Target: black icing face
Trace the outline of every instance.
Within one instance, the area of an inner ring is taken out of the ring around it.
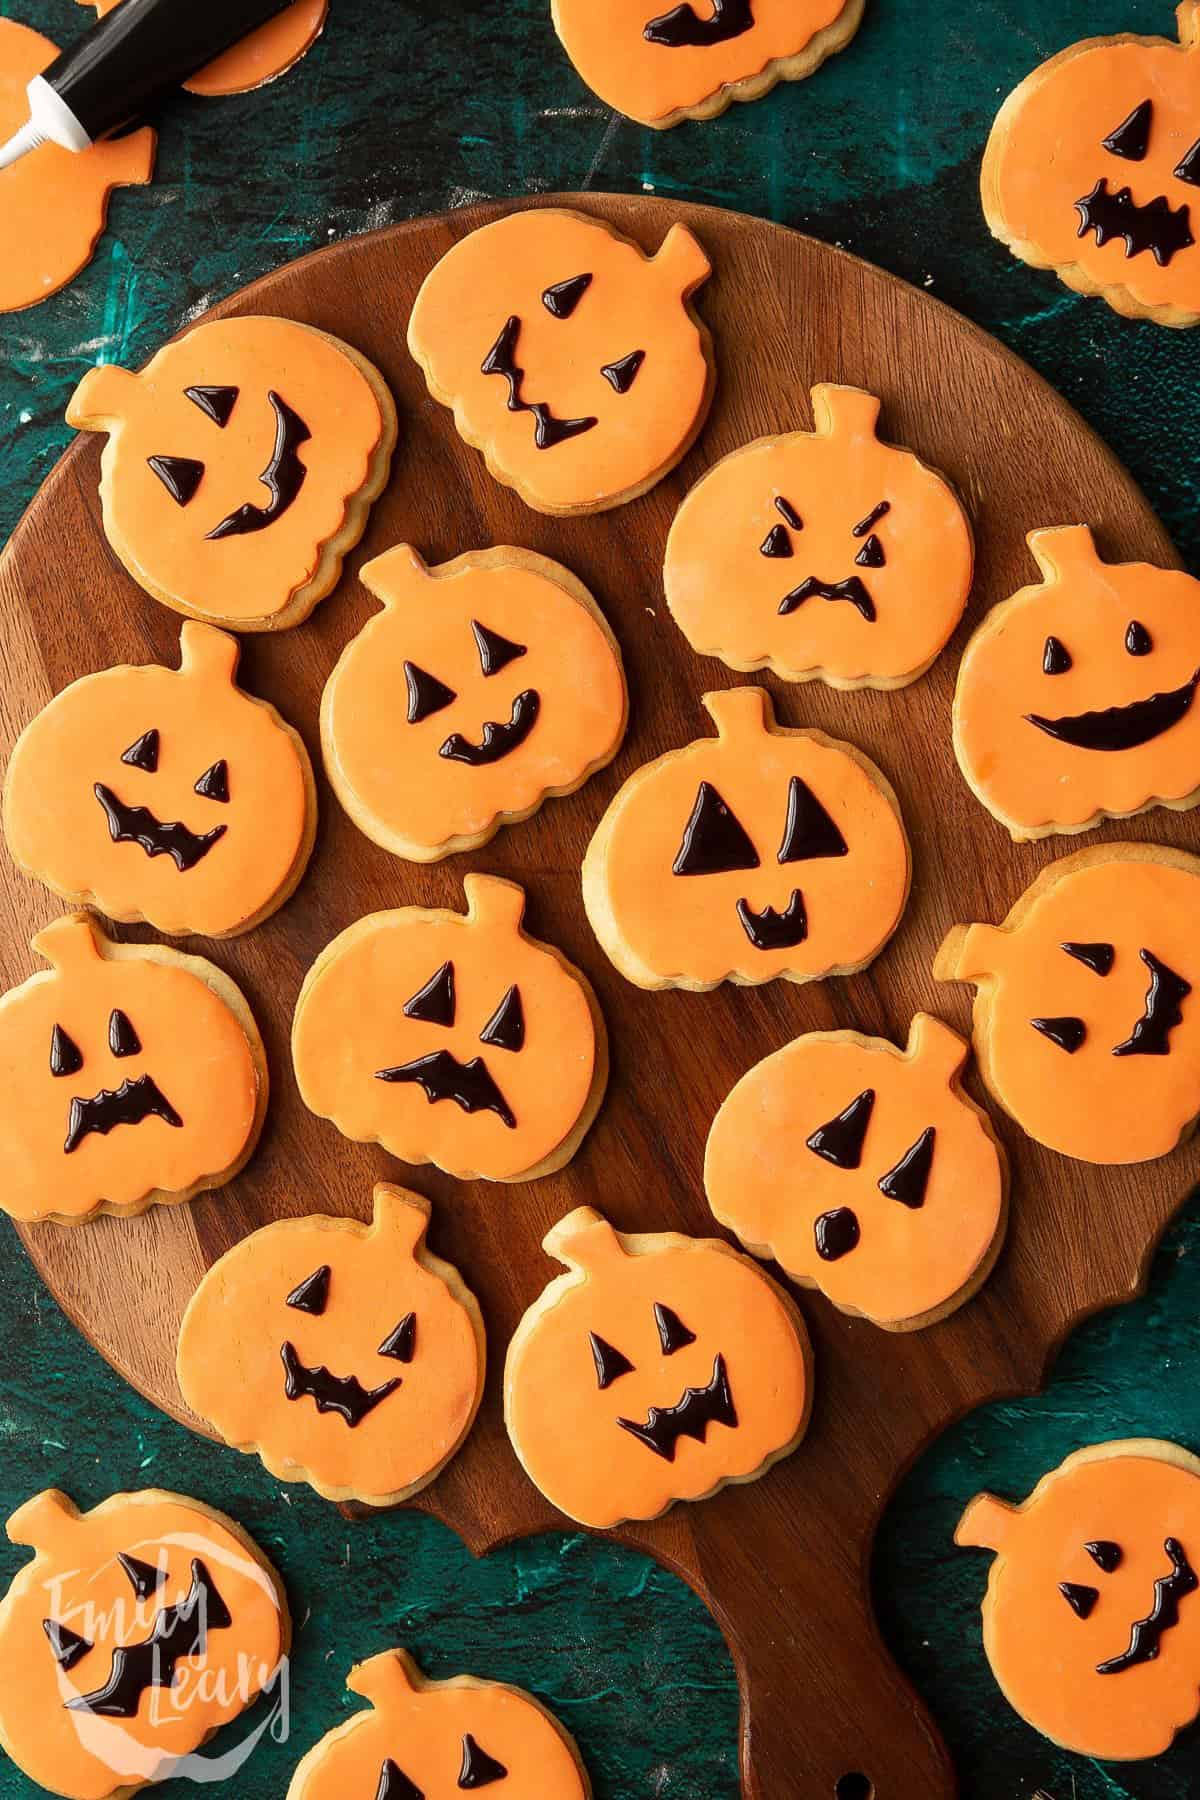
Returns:
[[[679,1438],[688,1437],[703,1444],[709,1424],[719,1424],[735,1430],[738,1423],[724,1357],[716,1355],[710,1380],[704,1387],[687,1387],[679,1401],[665,1408],[652,1406],[643,1422],[617,1416],[615,1423],[662,1459],[673,1462]],[[624,1351],[593,1332],[589,1334],[589,1345],[595,1368],[598,1389],[604,1391],[636,1368]],[[696,1335],[672,1308],[657,1301],[652,1309],[662,1356],[666,1359],[696,1341]]]
[[[247,535],[264,530],[287,512],[302,488],[308,471],[298,455],[299,447],[312,437],[305,420],[273,389],[266,395],[275,420],[275,445],[258,478],[269,494],[265,505],[247,501],[219,520],[205,535],[209,541]],[[147,463],[179,508],[189,508],[201,490],[206,471],[206,462],[190,457],[162,454],[149,456]],[[221,432],[228,424],[239,401],[239,388],[231,386],[195,386],[184,389],[185,397]],[[213,449],[219,454],[219,440]]]
[[[781,598],[777,611],[782,616],[789,616],[810,599],[817,598],[832,602],[847,601],[867,623],[875,622],[877,615],[874,601],[862,576],[855,573],[833,580],[826,574],[810,573]],[[891,503],[882,499],[870,512],[852,526],[849,536],[848,553],[852,551],[855,567],[868,570],[884,568],[887,561],[885,546],[876,529],[891,511]],[[773,526],[759,547],[759,554],[770,559],[791,560],[797,553],[796,540],[803,529],[803,519],[789,500],[778,495],[773,503],[783,522]]]
[[[126,800],[108,783],[96,782],[92,790],[103,812],[114,844],[138,844],[149,859],[168,855],[182,874],[192,869],[206,857],[226,833],[225,823],[216,823],[200,833],[177,820],[163,821],[147,806]],[[161,751],[160,731],[153,727],[136,738],[121,755],[122,764],[148,775],[158,774]],[[230,799],[228,762],[222,758],[211,763],[193,782],[192,792],[207,802],[228,806]]]
[[[541,707],[539,691],[531,687],[516,693],[508,721],[487,720],[478,739],[473,740],[456,731],[446,736],[437,750],[440,757],[471,767],[485,767],[504,759],[526,741],[537,722]],[[407,660],[403,666],[407,690],[407,724],[417,725],[453,704],[459,697],[456,691],[434,674]],[[492,678],[527,653],[528,646],[514,642],[478,620],[471,620],[471,631],[483,678]]]
[[[376,1079],[395,1084],[416,1084],[432,1105],[450,1099],[468,1114],[484,1111],[494,1112],[506,1127],[515,1129],[516,1117],[484,1058],[477,1054],[465,1062],[444,1046],[398,1065],[376,1071]],[[406,1018],[450,1032],[456,1028],[458,1011],[453,962],[447,962],[402,1006]],[[495,1009],[478,1032],[478,1042],[510,1054],[519,1054],[525,1047],[525,1017],[519,988],[515,984],[502,991]]]
[[[1129,182],[1110,191],[1108,175],[1101,175],[1090,193],[1074,202],[1080,221],[1077,235],[1082,239],[1091,232],[1101,248],[1111,240],[1123,240],[1128,260],[1148,251],[1161,268],[1169,265],[1174,255],[1194,245],[1188,201],[1173,205],[1166,192],[1141,203],[1135,200]],[[1152,98],[1145,98],[1112,129],[1099,148],[1124,164],[1142,164],[1151,150],[1154,127],[1154,108]],[[1200,137],[1173,170],[1173,179],[1187,187],[1200,187]]]
[[[1167,1566],[1165,1572],[1154,1580],[1150,1611],[1130,1624],[1128,1647],[1097,1665],[1097,1674],[1114,1675],[1158,1658],[1163,1634],[1179,1623],[1181,1601],[1200,1587],[1200,1582],[1179,1539],[1169,1536],[1164,1539],[1163,1548]],[[1102,1597],[1100,1588],[1090,1583],[1063,1581],[1058,1584],[1059,1592],[1078,1620],[1090,1619]],[[1101,1575],[1111,1575],[1123,1562],[1123,1550],[1112,1540],[1092,1540],[1082,1546]]]
[[[458,1789],[466,1791],[480,1789],[504,1782],[508,1776],[509,1770],[485,1749],[471,1733],[465,1733],[461,1741],[461,1759],[458,1766],[456,1784]],[[379,1784],[373,1800],[425,1800],[425,1794],[404,1771],[396,1760],[389,1757],[381,1765]]]
[[[1134,1023],[1129,1036],[1110,1048],[1112,1056],[1167,1056],[1171,1047],[1171,1032],[1183,1022],[1181,1004],[1191,991],[1191,984],[1144,946],[1138,953],[1150,976],[1142,1014]],[[1071,1056],[1075,1054],[1089,1037],[1085,1020],[1076,1016],[1033,1017],[1030,1022],[1034,1030]],[[1103,979],[1111,973],[1117,956],[1113,945],[1106,943],[1063,943],[1060,949]]]
[[[402,1386],[402,1376],[393,1376],[368,1389],[355,1374],[341,1376],[333,1373],[324,1365],[306,1365],[289,1339],[280,1347],[285,1376],[285,1393],[288,1400],[312,1399],[319,1414],[334,1413],[352,1430],[361,1424],[383,1401]],[[332,1272],[330,1265],[321,1265],[286,1295],[286,1306],[314,1317],[323,1317],[331,1300]],[[414,1360],[417,1348],[417,1316],[410,1311],[387,1333],[377,1348],[376,1355],[407,1366]]]
[[[1174,689],[1152,693],[1143,698],[1126,704],[1065,716],[1025,715],[1027,722],[1054,739],[1077,749],[1113,753],[1137,748],[1157,739],[1183,720],[1190,711],[1200,679],[1199,667],[1184,684]],[[1075,665],[1069,646],[1053,634],[1045,639],[1042,655],[1042,672],[1051,677],[1066,675]],[[1123,653],[1138,658],[1149,656],[1154,648],[1153,638],[1145,624],[1133,618],[1126,625],[1122,636]]]
[[[842,1111],[814,1130],[806,1140],[806,1149],[838,1169],[849,1171],[859,1170],[876,1098],[874,1089],[862,1090]],[[877,1179],[876,1186],[885,1197],[915,1211],[923,1207],[936,1149],[936,1128],[930,1124],[922,1130],[905,1152]],[[857,1248],[861,1240],[862,1230],[858,1213],[847,1204],[823,1212],[813,1223],[817,1254],[827,1262],[837,1261]]]
[[[116,1088],[102,1088],[88,1097],[71,1096],[63,1153],[72,1155],[92,1133],[105,1136],[119,1126],[135,1126],[150,1118],[158,1118],[170,1127],[179,1128],[184,1122],[148,1072],[133,1079],[127,1078]],[[84,1057],[75,1041],[61,1024],[56,1023],[52,1031],[49,1060],[52,1078],[73,1078],[84,1069]],[[109,1018],[108,1043],[111,1057],[118,1060],[142,1055],[142,1044],[127,1013],[114,1008]]]

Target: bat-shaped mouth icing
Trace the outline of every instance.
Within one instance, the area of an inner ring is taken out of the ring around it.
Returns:
[[[781,912],[769,906],[755,912],[744,898],[738,900],[736,909],[739,920],[746,935],[753,947],[763,952],[793,948],[806,940],[808,928],[807,917],[802,892],[795,888],[787,905]]]
[[[411,1083],[420,1087],[431,1104],[450,1099],[470,1115],[484,1110],[494,1112],[508,1128],[516,1128],[516,1119],[503,1094],[495,1082],[482,1057],[477,1056],[464,1064],[447,1049],[440,1049],[400,1065],[376,1071],[376,1079],[390,1083]]]
[[[527,401],[521,396],[525,372],[517,363],[516,357],[521,328],[520,316],[512,315],[508,319],[481,364],[481,373],[498,375],[506,380],[508,387],[507,409],[511,412],[530,412],[535,420],[534,442],[539,450],[550,449],[595,427],[599,420],[595,417],[583,417],[572,419],[558,419],[548,403]]]
[[[126,1080],[116,1090],[102,1090],[88,1099],[71,1098],[64,1152],[72,1154],[91,1133],[106,1135],[120,1125],[136,1125],[151,1117],[157,1117],[173,1128],[182,1128],[183,1120],[148,1073],[133,1080]]]
[[[1080,749],[1113,752],[1133,749],[1152,741],[1179,723],[1189,713],[1200,679],[1200,668],[1179,688],[1120,706],[1056,718],[1033,714],[1025,715],[1027,721],[1056,740]]]
[[[715,1358],[711,1379],[705,1387],[688,1387],[679,1402],[667,1408],[651,1407],[644,1423],[620,1417],[615,1422],[665,1461],[674,1461],[678,1440],[684,1436],[703,1444],[709,1424],[719,1424],[735,1430],[738,1422],[724,1358],[719,1352]]]
[[[496,763],[517,749],[528,737],[536,724],[540,710],[540,697],[534,689],[526,689],[517,695],[512,705],[510,721],[506,722],[489,721],[484,724],[480,743],[473,743],[460,732],[452,733],[440,746],[439,755],[446,759],[460,762],[472,767],[480,767]]]
[[[875,622],[877,614],[874,603],[862,579],[855,574],[836,583],[832,583],[813,576],[808,577],[784,597],[778,608],[779,616],[788,616],[810,599],[819,598],[831,601],[847,601],[857,610],[866,622]]]
[[[179,821],[162,822],[147,807],[125,804],[107,784],[96,782],[92,791],[105,814],[113,843],[138,843],[150,859],[168,854],[182,873],[194,868],[224,835],[227,829],[223,823],[202,834],[195,833]]]
[[[285,1394],[290,1401],[312,1398],[319,1414],[336,1413],[352,1430],[361,1424],[381,1402],[402,1385],[402,1378],[394,1377],[371,1389],[366,1389],[355,1375],[336,1376],[323,1365],[311,1367],[302,1362],[293,1344],[286,1340],[280,1350],[285,1373]]]
[[[1154,1601],[1150,1612],[1132,1624],[1130,1643],[1125,1651],[1097,1666],[1097,1673],[1103,1675],[1115,1674],[1157,1658],[1163,1634],[1179,1623],[1179,1609],[1182,1598],[1200,1588],[1200,1579],[1192,1568],[1182,1544],[1175,1537],[1164,1539],[1164,1549],[1171,1565],[1170,1573],[1154,1581]]]
[[[1144,204],[1135,203],[1128,185],[1114,192],[1109,191],[1106,178],[1101,177],[1089,194],[1073,203],[1081,218],[1077,236],[1081,238],[1094,231],[1097,246],[1104,247],[1111,239],[1123,239],[1128,260],[1149,250],[1160,267],[1167,267],[1176,253],[1194,244],[1187,203],[1173,209],[1164,194]]]

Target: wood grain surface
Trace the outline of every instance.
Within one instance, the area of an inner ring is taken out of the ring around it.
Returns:
[[[1031,578],[1023,534],[1035,526],[1089,520],[1107,555],[1179,561],[1135,485],[1071,409],[1009,352],[936,301],[845,255],[787,230],[703,207],[592,195],[542,198],[606,216],[651,250],[681,217],[709,250],[717,272],[698,304],[715,337],[720,380],[710,422],[683,466],[644,499],[599,519],[546,520],[492,480],[427,391],[404,346],[406,319],[420,280],[449,244],[507,208],[476,207],[349,241],[278,271],[216,310],[287,314],[345,337],[379,365],[398,398],[402,431],[392,479],[340,587],[299,630],[246,641],[241,678],[298,726],[316,759],[319,692],[342,647],[376,609],[353,570],[397,541],[410,540],[431,563],[489,543],[522,545],[566,562],[599,598],[621,642],[631,683],[632,727],[618,760],[580,790],[471,856],[424,868],[397,862],[357,833],[322,783],[319,845],[309,874],[286,909],[244,940],[199,948],[235,977],[251,1000],[267,1042],[274,1093],[263,1143],[248,1169],[224,1191],[134,1220],[22,1231],[30,1252],[61,1304],[123,1376],[192,1426],[173,1377],[176,1322],[202,1270],[243,1234],[269,1219],[321,1210],[368,1218],[371,1180],[397,1174],[434,1198],[431,1246],[458,1264],[482,1300],[493,1353],[484,1408],[468,1446],[421,1501],[478,1550],[562,1522],[528,1483],[506,1442],[498,1404],[503,1349],[515,1321],[557,1268],[539,1250],[543,1231],[573,1205],[594,1203],[621,1229],[713,1232],[700,1181],[704,1140],[717,1105],[747,1067],[803,1030],[850,1027],[903,1040],[919,1006],[967,1029],[970,992],[932,981],[931,957],[950,923],[999,917],[1056,850],[1054,844],[1016,846],[971,797],[951,756],[950,703],[959,650],[984,609]],[[711,462],[754,436],[809,426],[809,385],[820,380],[859,383],[884,397],[883,431],[950,475],[972,513],[980,559],[967,622],[930,674],[905,691],[849,694],[766,679],[785,725],[813,725],[861,746],[895,784],[914,847],[914,889],[902,928],[870,970],[849,980],[692,994],[639,992],[616,975],[591,938],[580,900],[581,853],[616,786],[644,760],[708,732],[698,695],[735,678],[692,654],[662,605],[660,558],[681,495]],[[1039,1150],[992,1109],[1015,1173],[1009,1244],[986,1290],[947,1323],[898,1338],[801,1295],[817,1354],[817,1400],[809,1438],[765,1479],[623,1533],[693,1582],[725,1630],[742,1680],[744,1789],[756,1799],[867,1800],[863,1774],[879,1800],[944,1800],[956,1787],[937,1729],[891,1661],[872,1618],[868,1569],[874,1528],[887,1496],[919,1450],[954,1418],[989,1397],[1034,1389],[1063,1334],[1085,1313],[1135,1292],[1154,1241],[1200,1169],[1194,1146],[1143,1168],[1094,1169]],[[529,930],[560,945],[594,981],[611,1031],[614,1070],[606,1103],[578,1158],[562,1173],[531,1185],[457,1184],[427,1169],[407,1171],[306,1113],[291,1077],[287,1032],[304,970],[333,935],[367,911],[408,903],[461,907],[464,869],[490,869],[527,885]],[[179,619],[136,589],[107,547],[99,525],[97,440],[82,439],[53,471],[0,561],[0,738],[5,754],[32,711],[73,678],[117,661],[175,660]],[[2,861],[0,977],[10,986],[33,970],[28,936],[57,910],[53,896]],[[1197,819],[1161,811],[1065,847],[1121,835],[1200,849]]]

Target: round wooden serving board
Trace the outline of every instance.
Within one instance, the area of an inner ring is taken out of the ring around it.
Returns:
[[[265,1035],[274,1094],[264,1140],[247,1171],[223,1191],[134,1219],[21,1233],[59,1302],[115,1367],[162,1407],[194,1426],[175,1385],[174,1346],[179,1315],[204,1269],[244,1234],[272,1218],[322,1211],[368,1217],[372,1179],[397,1176],[434,1197],[432,1246],[459,1265],[482,1301],[492,1350],[486,1401],[469,1444],[422,1501],[477,1550],[563,1522],[529,1484],[508,1445],[499,1408],[503,1350],[517,1319],[557,1268],[539,1249],[544,1230],[571,1207],[592,1202],[622,1229],[714,1233],[700,1181],[705,1138],[716,1107],[747,1067],[803,1030],[851,1027],[904,1041],[912,1011],[926,1007],[967,1031],[971,992],[932,981],[933,951],[954,921],[999,919],[1044,863],[1076,842],[1015,846],[966,789],[952,757],[949,710],[959,650],[985,609],[1032,578],[1023,537],[1033,527],[1088,520],[1109,557],[1179,560],[1137,488],[1074,412],[1015,357],[942,305],[861,262],[789,231],[719,211],[650,199],[587,195],[538,199],[603,215],[652,251],[676,218],[697,232],[717,271],[697,302],[714,336],[720,378],[710,421],[683,466],[640,501],[608,515],[565,521],[541,517],[493,480],[427,390],[405,347],[405,325],[420,281],[450,244],[508,208],[472,208],[343,243],[276,272],[215,311],[286,314],[347,338],[382,370],[398,399],[401,435],[392,478],[339,588],[299,630],[245,640],[243,680],[301,729],[319,766],[318,703],[338,653],[376,608],[354,577],[359,563],[406,539],[432,563],[493,543],[521,545],[566,562],[599,598],[621,641],[631,685],[632,725],[618,760],[579,791],[470,856],[423,868],[396,861],[357,832],[322,782],[320,841],[309,874],[288,906],[247,939],[195,946],[232,974],[250,998]],[[753,437],[811,425],[809,386],[818,380],[856,383],[884,397],[883,432],[949,474],[968,504],[979,543],[978,579],[964,627],[927,677],[899,692],[847,693],[768,680],[784,724],[817,726],[866,750],[897,788],[915,854],[912,898],[897,937],[865,974],[822,983],[653,994],[627,985],[596,947],[581,907],[580,858],[612,793],[644,761],[711,730],[698,696],[735,678],[720,664],[695,657],[663,606],[660,566],[668,527],[684,491],[718,458]],[[805,1292],[800,1301],[816,1344],[817,1402],[807,1441],[764,1479],[624,1533],[692,1581],[725,1630],[742,1679],[745,1791],[761,1800],[832,1800],[844,1773],[865,1772],[879,1800],[944,1800],[956,1786],[938,1731],[885,1651],[871,1613],[868,1566],[877,1516],[906,1466],[954,1417],[996,1395],[1035,1389],[1062,1335],[1088,1311],[1132,1295],[1163,1224],[1195,1180],[1200,1151],[1190,1145],[1154,1167],[1092,1168],[1037,1149],[1003,1116],[995,1119],[1014,1165],[1012,1223],[1005,1255],[984,1291],[951,1320],[911,1336],[886,1334]],[[608,1098],[579,1155],[563,1173],[529,1185],[460,1184],[345,1140],[300,1104],[287,1054],[291,1012],[305,970],[330,938],[366,912],[407,903],[460,907],[466,869],[495,870],[527,885],[531,932],[561,946],[595,983],[609,1026],[614,1061]],[[5,751],[37,708],[72,679],[115,662],[176,661],[179,619],[137,589],[107,547],[100,525],[97,439],[82,437],[51,474],[0,562],[1,732]],[[11,986],[32,972],[27,938],[59,908],[2,858],[0,977]],[[1200,850],[1200,820],[1160,810],[1105,835],[1145,837]]]

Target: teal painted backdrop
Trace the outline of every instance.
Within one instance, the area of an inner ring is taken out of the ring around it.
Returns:
[[[182,97],[165,111],[155,184],[115,196],[111,231],[85,276],[42,308],[0,321],[0,533],[7,533],[70,435],[60,421],[70,389],[93,361],[141,362],[161,339],[223,294],[310,248],[408,216],[484,197],[580,187],[639,190],[726,205],[799,227],[881,264],[961,309],[1015,348],[1071,399],[1132,468],[1196,569],[1199,337],[1126,322],[1013,261],[988,236],[977,205],[977,169],[987,128],[1002,97],[1036,62],[1083,35],[1126,30],[1172,33],[1168,0],[871,0],[860,37],[813,79],[713,122],[658,136],[609,114],[581,86],[556,45],[546,0],[335,0],[327,36],[293,74],[259,95],[214,102]],[[283,1491],[255,1465],[193,1438],[132,1394],[65,1323],[5,1226],[0,1274],[0,1509],[53,1482],[90,1504],[117,1488],[156,1484],[196,1494],[238,1516],[277,1562],[289,1585],[298,1627],[289,1743],[265,1742],[230,1788],[243,1800],[281,1796],[297,1756],[350,1709],[340,1686],[350,1661],[397,1641],[411,1646],[434,1676],[470,1669],[534,1687],[579,1737],[601,1800],[732,1800],[736,1793],[736,1682],[719,1634],[691,1592],[637,1555],[572,1534],[528,1542],[475,1564],[441,1525],[405,1512],[350,1528],[306,1490]],[[1192,1209],[1158,1253],[1146,1299],[1086,1326],[1068,1347],[1044,1396],[985,1409],[948,1434],[908,1477],[884,1524],[874,1570],[887,1636],[942,1721],[970,1800],[1024,1800],[1040,1788],[1054,1800],[1177,1800],[1194,1791],[1195,1739],[1154,1766],[1109,1769],[1057,1753],[1014,1718],[992,1684],[980,1649],[977,1613],[986,1559],[950,1547],[960,1507],[981,1484],[1018,1497],[1071,1449],[1102,1436],[1169,1435],[1200,1451],[1200,1217]],[[71,0],[0,0],[0,10],[65,42],[91,15]],[[4,1799],[34,1792],[3,1763]],[[3,1548],[0,1577],[7,1579],[23,1557]],[[130,1305],[154,1270],[131,1271]]]

